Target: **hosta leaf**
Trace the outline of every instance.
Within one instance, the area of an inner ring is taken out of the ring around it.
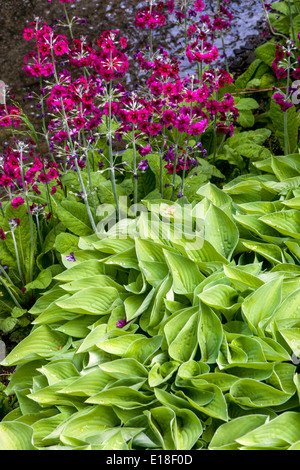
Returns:
[[[198,383],[194,382],[195,387],[191,396],[189,394],[185,394],[189,402],[196,410],[200,411],[205,414],[214,418],[224,421],[228,421],[228,413],[227,404],[224,396],[220,388],[213,384],[208,384]],[[206,405],[197,404],[197,395],[201,398],[202,394],[206,395],[207,393],[211,393],[211,398]]]
[[[148,382],[149,382],[150,387],[155,387],[159,385],[168,381],[176,371],[178,368],[179,363],[175,361],[169,361],[163,364],[156,363],[154,364],[149,372]]]
[[[206,214],[205,219],[205,236],[206,240],[210,242],[217,250],[224,257],[229,260],[231,257],[238,242],[239,238],[239,233],[237,228],[234,222],[220,209],[213,204],[211,204]]]
[[[240,308],[241,302],[238,297],[237,291],[231,287],[225,284],[216,284],[215,286],[209,287],[200,294],[198,296],[203,303],[223,313],[228,322],[232,319],[235,312]]]
[[[264,330],[265,326],[271,319],[276,309],[279,305],[281,301],[282,282],[282,278],[280,277],[265,284],[259,288],[249,296],[246,299],[242,304],[242,312],[251,329],[255,332],[260,332]]]
[[[253,415],[242,416],[238,417],[227,423],[222,424],[216,431],[211,440],[209,446],[209,450],[237,450],[240,446],[237,441],[238,439],[242,437],[249,432],[263,425],[267,421],[267,416],[262,414],[262,415],[257,414]]]
[[[95,369],[97,370],[88,371],[78,379],[75,378],[73,382],[62,387],[61,388],[61,393],[68,395],[81,397],[86,397],[94,395],[107,386],[109,384],[113,384],[114,380],[111,376],[101,369]]]
[[[242,241],[243,245],[248,249],[263,256],[266,259],[272,263],[275,264],[281,263],[283,260],[283,255],[281,249],[276,245],[269,243],[260,243],[248,241]]]
[[[2,363],[5,366],[20,364],[27,361],[29,356],[31,359],[36,359],[42,357],[49,357],[53,356],[55,352],[59,351],[66,344],[68,337],[61,333],[53,331],[46,325],[42,325],[34,330],[18,344],[15,347],[6,357]]]
[[[97,241],[93,243],[94,248],[98,250],[102,253],[114,254],[118,254],[128,250],[134,246],[134,241],[130,238],[112,238],[108,237],[110,238],[105,238]]]
[[[273,373],[267,381],[267,383],[283,391],[292,395],[296,392],[296,387],[293,381],[294,376],[296,368],[293,364],[285,363],[277,363],[274,365],[274,369]]]
[[[198,327],[198,340],[200,348],[201,354],[201,361],[209,363],[215,363],[217,358],[222,341],[223,331],[220,319],[217,316],[210,307],[201,302],[200,311],[200,315]]]
[[[300,319],[300,288],[299,288],[292,292],[285,298],[281,304],[276,310],[272,319],[272,322],[287,319],[289,318],[294,319]]]
[[[277,406],[282,404],[286,402],[292,395],[279,390],[271,386],[253,379],[243,378],[233,384],[230,390],[230,395],[234,401],[242,406],[246,406],[252,408],[259,408],[273,406]]]
[[[61,381],[40,389],[34,392],[27,395],[28,398],[35,401],[41,405],[58,405],[73,406],[78,409],[84,408],[83,402],[80,398],[64,395],[60,393],[62,388],[66,385],[72,383],[75,379],[71,377]]]
[[[197,194],[204,196],[206,198],[216,206],[223,210],[227,213],[227,208],[231,207],[232,201],[231,197],[224,192],[216,186],[210,182],[206,184],[206,185],[201,187],[197,192]]]
[[[153,336],[158,332],[161,324],[164,320],[166,316],[165,307],[165,300],[171,291],[172,285],[172,280],[171,276],[167,276],[156,291],[153,302],[149,307],[147,311],[143,314],[140,320],[140,324],[141,328],[148,332]]]
[[[250,215],[234,215],[235,220],[244,227],[252,232],[257,236],[262,239],[272,243],[276,243],[281,237],[279,232],[272,227],[267,224],[256,214]]]
[[[133,334],[125,334],[114,338],[105,338],[97,343],[97,347],[110,354],[118,355],[119,356],[123,356],[126,352],[129,347],[136,341],[140,339],[143,339],[143,335]]]
[[[43,448],[47,447],[52,446],[59,443],[59,437],[49,438],[47,437],[64,421],[68,419],[71,414],[67,412],[65,413],[59,413],[53,416],[42,418],[42,416],[39,416],[39,419],[32,424],[33,432],[34,430],[33,441],[35,446],[38,447]]]
[[[54,277],[57,281],[69,282],[97,275],[103,274],[103,265],[99,260],[95,259],[90,259],[65,270],[61,273]]]
[[[237,442],[247,447],[254,447],[258,449],[269,448],[286,448],[295,443],[300,439],[300,428],[299,413],[291,411],[287,411],[268,422],[249,432],[243,436],[236,438]]]
[[[148,373],[146,368],[136,360],[132,358],[124,358],[120,359],[117,359],[113,361],[104,363],[100,365],[100,368],[111,376],[119,379],[129,377],[139,377],[146,378],[148,377]]]
[[[138,339],[131,344],[128,348],[126,352],[123,357],[135,358],[139,362],[142,364],[149,362],[153,355],[158,351],[162,344],[163,339],[163,335],[157,335],[151,338],[145,337]]]
[[[197,332],[199,317],[198,309],[191,309],[187,308],[166,323],[164,327],[164,331],[169,348],[169,353],[172,358],[180,362],[185,362],[193,358],[195,354],[198,345]]]
[[[86,403],[95,404],[115,405],[121,408],[127,409],[134,408],[145,405],[149,405],[155,401],[155,397],[153,394],[147,395],[137,390],[124,386],[120,386],[118,387],[114,387],[110,389],[101,391],[101,392],[94,395],[86,400]]]
[[[6,421],[5,423],[0,423],[0,450],[33,450],[33,429],[29,426],[23,423],[15,422],[10,422]]]
[[[57,305],[62,308],[70,311],[76,313],[86,314],[93,315],[104,315],[110,312],[114,302],[118,297],[118,292],[115,288],[111,287],[95,288],[97,287],[90,287],[80,291],[76,293],[64,300],[56,302]]]
[[[107,265],[117,265],[123,268],[129,268],[138,269],[138,262],[136,258],[136,253],[134,247],[133,247],[123,252],[112,255],[104,260],[103,263]]]
[[[99,274],[94,276],[88,277],[82,279],[78,279],[65,284],[61,284],[60,287],[66,291],[70,293],[76,292],[89,287],[113,287],[121,292],[125,290],[124,287],[117,283],[108,276]]]
[[[61,202],[56,208],[56,214],[60,220],[70,231],[72,233],[79,236],[86,236],[92,234],[93,232],[89,218],[84,204],[66,199]]]
[[[74,437],[88,442],[88,438],[104,430],[108,427],[115,427],[120,423],[118,418],[110,407],[98,405],[99,406],[85,408],[72,416],[65,425],[63,423],[60,438],[66,437],[70,438]]]
[[[195,263],[194,263],[189,259],[179,254],[176,254],[166,250],[164,250],[165,257],[167,261],[171,271],[173,279],[173,288],[175,293],[180,294],[186,294],[193,293],[195,289],[205,278],[200,272]]]
[[[79,372],[71,362],[64,361],[60,361],[60,362],[46,365],[41,367],[39,371],[46,376],[49,384],[50,385],[54,384],[70,377],[74,377],[74,380],[80,376]]]
[[[175,413],[172,409],[165,407],[157,407],[152,410],[144,412],[148,418],[150,427],[160,442],[163,450],[176,450],[176,445],[174,431],[176,417]]]
[[[288,164],[288,163],[285,159],[285,157],[273,157],[272,156],[271,161],[272,168],[275,174],[279,181],[283,181],[290,178],[297,176],[297,171],[294,166]],[[298,174],[299,176],[299,171]]]
[[[243,204],[239,204],[238,207],[242,209],[242,211],[246,213],[247,214],[259,214],[264,215],[270,213],[276,212],[276,210],[281,210],[282,208],[281,202],[277,201],[254,201],[256,202],[251,202]]]
[[[300,211],[292,209],[288,210],[282,211],[271,214],[266,215],[260,218],[262,221],[284,235],[286,235],[300,240]]]
[[[286,200],[282,201],[281,201],[284,206],[287,206],[291,208],[291,209],[295,209],[300,210],[300,196]]]
[[[126,313],[126,317],[127,321],[132,320],[138,316],[142,314],[149,308],[152,301],[154,297],[156,292],[153,287],[152,290],[146,295],[135,295],[127,297],[124,302],[124,305]]]
[[[234,286],[242,291],[250,287],[255,289],[263,285],[265,283],[256,275],[258,274],[254,275],[244,269],[243,270],[243,266],[228,266],[224,266],[224,272]]]

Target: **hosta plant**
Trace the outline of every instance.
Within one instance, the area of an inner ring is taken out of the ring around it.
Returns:
[[[32,332],[3,360],[3,365],[16,367],[5,393],[17,396],[19,406],[6,415],[0,424],[0,444],[2,449],[117,449],[210,450],[300,449],[299,405],[300,385],[298,380],[300,271],[299,262],[299,189],[300,171],[298,154],[285,158],[273,157],[258,164],[261,174],[239,177],[221,190],[209,183],[199,190],[199,202],[190,205],[151,200],[144,200],[146,210],[136,218],[124,218],[106,232],[103,227],[97,234],[80,237],[77,246],[61,255],[65,269],[54,278],[55,284],[39,298],[29,312],[34,316]]]

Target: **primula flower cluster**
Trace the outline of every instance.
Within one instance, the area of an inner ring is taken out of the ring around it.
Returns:
[[[293,51],[297,48],[292,44],[288,44],[286,47],[281,44],[276,44],[275,58],[273,62],[271,67],[277,79],[286,79],[288,74],[288,68],[290,68],[290,74],[295,80],[300,78],[300,55],[295,62],[295,60]]]
[[[232,77],[224,70],[203,73],[202,80],[191,78],[180,79],[179,74],[179,63],[171,59],[165,50],[160,50],[160,54],[150,61],[139,51],[136,56],[143,70],[147,70],[152,72],[151,76],[147,79],[145,95],[134,95],[123,100],[121,106],[116,107],[115,111],[122,123],[120,131],[124,134],[133,129],[138,137],[150,141],[159,142],[163,141],[166,130],[171,133],[173,141],[177,139],[175,135],[184,133],[188,136],[201,136],[207,129],[209,122],[216,121],[216,129],[218,133],[233,133],[233,122],[239,116],[231,95],[225,94],[223,99],[220,103],[212,98],[217,89],[232,81]],[[173,172],[175,156],[177,158],[176,171],[188,170],[197,164],[197,159],[188,156],[184,149],[180,150],[179,155],[175,155],[174,147],[166,142],[164,150],[166,164],[165,168],[171,173]],[[147,146],[138,149],[141,156],[146,155]],[[148,152],[152,150],[152,146],[148,145]]]
[[[163,14],[164,2],[160,1],[157,5],[153,6],[152,3],[140,9],[135,18],[135,27],[142,29],[147,28],[152,30],[160,26],[165,25],[166,19],[165,15]]]
[[[25,167],[25,157],[22,158],[19,152],[14,150],[9,146],[8,146],[4,155],[2,156],[3,160],[0,172],[0,185],[8,190],[8,192],[13,191],[30,189],[39,195],[38,183],[48,183],[52,182],[52,192],[54,192],[57,184],[60,184],[58,179],[59,177],[58,165],[52,161],[46,162],[44,167],[40,158],[36,157],[33,158],[33,162]],[[24,200],[20,195],[12,200],[12,205],[15,209],[20,205],[24,204]],[[23,183],[23,179],[26,186],[26,189]]]
[[[273,97],[274,101],[278,104],[283,112],[286,112],[289,108],[293,107],[293,103],[287,100],[283,94],[279,92],[278,92],[273,95]]]
[[[19,109],[16,106],[12,105],[6,105],[2,104],[4,105],[0,105],[0,127],[7,127],[11,126],[18,127],[21,123],[21,119],[20,117],[21,113]]]

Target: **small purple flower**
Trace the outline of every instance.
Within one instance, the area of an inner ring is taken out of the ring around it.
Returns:
[[[73,252],[71,252],[70,255],[65,256],[65,257],[67,260],[68,261],[75,262],[76,260],[76,259]]]
[[[146,171],[148,167],[148,160],[141,160],[138,165],[138,168],[142,171]]]
[[[130,321],[126,321],[126,317],[124,317],[124,318],[117,321],[116,325],[118,328],[122,328],[128,324],[129,324],[131,320]]]
[[[99,170],[102,170],[103,166],[104,168],[104,163],[103,162],[99,162]]]

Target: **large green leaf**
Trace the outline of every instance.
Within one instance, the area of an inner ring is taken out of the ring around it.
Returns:
[[[33,441],[33,430],[30,426],[20,422],[8,422],[0,423],[0,450],[34,450]]]
[[[285,450],[300,439],[300,428],[299,413],[291,411],[287,411],[269,422],[263,424],[255,429],[249,431],[249,432],[242,436],[237,437],[237,442],[244,446],[263,450],[264,448],[269,449],[275,448]]]
[[[281,391],[271,386],[253,379],[243,378],[233,384],[230,390],[230,395],[234,401],[242,406],[246,406],[252,408],[262,408],[272,406],[278,406],[285,403],[291,398],[291,394]]]
[[[235,248],[238,242],[239,237],[239,233],[237,228],[235,224],[223,211],[213,204],[211,204],[206,214],[205,219],[205,237],[217,250],[224,257],[229,260],[232,256]]]
[[[60,220],[70,231],[72,233],[79,236],[84,236],[92,234],[93,232],[86,208],[84,204],[66,199],[61,202],[56,208],[56,214]]]
[[[267,420],[267,416],[263,415],[255,414],[257,415],[250,415],[238,417],[227,423],[222,424],[216,431],[211,440],[209,446],[209,450],[238,450],[240,446],[238,442],[238,439],[243,437],[246,434],[264,424]]]
[[[256,333],[264,334],[263,332],[275,312],[281,301],[282,292],[282,278],[278,277],[277,279],[272,280],[260,287],[253,293],[245,299],[241,306],[243,314],[251,329]]]
[[[53,331],[46,325],[42,325],[34,330],[18,344],[15,347],[1,363],[6,366],[21,364],[29,359],[34,360],[41,357],[51,357],[57,352],[59,352],[67,342],[68,337],[61,333]]]
[[[104,315],[109,313],[115,301],[119,296],[118,292],[115,288],[111,287],[95,288],[97,287],[89,287],[84,289],[83,289],[64,300],[58,301],[56,303],[58,306],[71,312],[76,313],[86,314],[93,315]]]

